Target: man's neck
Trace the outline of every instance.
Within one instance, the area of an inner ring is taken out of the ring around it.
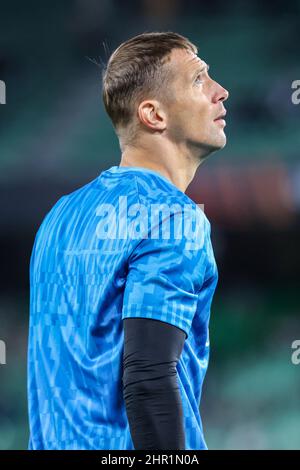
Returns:
[[[179,162],[173,159],[172,161],[158,160],[153,159],[153,153],[147,155],[145,152],[141,152],[136,149],[131,149],[123,152],[119,166],[132,167],[141,167],[156,171],[168,179],[183,192],[185,192],[190,183],[193,179],[198,166],[193,163],[187,164],[183,159]]]

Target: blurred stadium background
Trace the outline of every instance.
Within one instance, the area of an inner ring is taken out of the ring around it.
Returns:
[[[7,345],[7,364],[0,366],[0,449],[24,449],[27,445],[26,361],[28,314],[28,264],[35,233],[45,214],[59,197],[95,178],[102,170],[119,162],[120,154],[118,143],[101,101],[101,70],[92,61],[103,62],[119,43],[138,33],[154,30],[173,30],[189,37],[199,48],[199,55],[210,64],[212,76],[229,90],[227,130],[228,143],[225,149],[210,158],[201,168],[187,193],[197,202],[203,203],[212,225],[212,235],[220,278],[212,310],[211,328],[211,355],[201,408],[208,446],[212,449],[300,449],[300,367],[291,363],[292,341],[300,338],[299,284],[300,264],[299,238],[300,182],[300,107],[291,102],[291,82],[300,78],[299,46],[300,24],[300,2],[217,0],[204,1],[180,0],[81,0],[42,2],[30,0],[23,2],[0,0],[0,79],[6,82],[8,104],[0,106],[0,243],[1,261],[0,284],[0,337]]]

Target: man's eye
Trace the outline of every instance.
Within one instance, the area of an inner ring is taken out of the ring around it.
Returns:
[[[203,80],[201,80],[201,75],[198,75],[195,80],[195,82],[200,84],[203,83]]]

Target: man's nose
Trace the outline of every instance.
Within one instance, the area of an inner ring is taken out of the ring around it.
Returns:
[[[228,99],[229,95],[229,94],[228,90],[222,87],[223,93],[222,101],[226,101]]]
[[[225,88],[220,85],[216,83],[217,86],[214,94],[213,101],[216,102],[221,101],[225,101],[227,100],[229,96],[229,92]]]

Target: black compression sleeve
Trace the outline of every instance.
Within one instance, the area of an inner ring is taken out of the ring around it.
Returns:
[[[181,354],[186,336],[184,331],[170,324],[156,320],[141,318],[129,318],[123,320],[124,330],[123,383],[123,393],[131,435],[135,449],[152,450],[150,449],[169,450],[185,449],[185,439],[181,396],[177,378],[176,366]]]

